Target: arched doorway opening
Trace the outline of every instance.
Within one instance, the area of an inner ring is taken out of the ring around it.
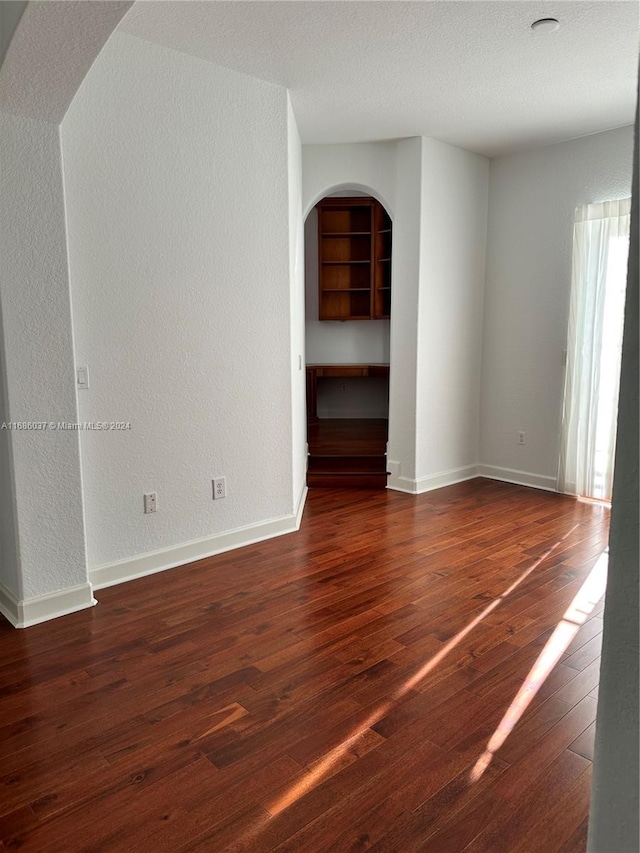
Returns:
[[[309,450],[307,482],[310,487],[386,488],[387,476],[386,453],[389,417],[392,219],[384,203],[362,186],[342,186],[326,193],[309,211],[305,223],[305,323],[307,378],[307,434]]]

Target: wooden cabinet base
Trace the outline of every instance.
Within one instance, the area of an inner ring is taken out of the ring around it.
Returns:
[[[307,484],[309,488],[343,488],[366,489],[382,489],[386,488],[387,476],[386,472],[382,474],[357,472],[308,472],[307,477]]]
[[[308,436],[309,449],[307,483],[310,488],[361,488],[382,489],[386,487],[387,476],[386,467],[386,446],[388,423],[385,419],[374,420],[352,419],[327,419],[309,427]]]

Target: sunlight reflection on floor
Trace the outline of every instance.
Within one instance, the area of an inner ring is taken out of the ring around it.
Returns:
[[[528,568],[498,597],[485,608],[435,655],[421,667],[392,694],[391,698],[383,703],[353,730],[347,738],[335,747],[307,773],[274,802],[267,805],[268,812],[275,817],[319,784],[337,762],[371,726],[378,722],[412,689],[425,679],[462,640],[493,611],[545,560],[551,555],[564,539],[568,538],[578,525],[574,525],[571,529]]]
[[[495,755],[514,728],[524,712],[575,636],[605,592],[608,561],[608,555],[605,551],[600,557],[555,629],[524,681],[522,685],[489,741],[485,750],[476,763],[470,774],[469,781],[473,783],[479,780]]]

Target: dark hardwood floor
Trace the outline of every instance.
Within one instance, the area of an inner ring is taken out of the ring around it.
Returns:
[[[572,853],[585,850],[602,619],[598,571],[608,535],[608,509],[552,494],[480,479],[415,497],[390,491],[311,491],[300,532],[98,592],[98,607],[19,632],[0,623],[0,849],[65,853],[80,851],[388,851]]]

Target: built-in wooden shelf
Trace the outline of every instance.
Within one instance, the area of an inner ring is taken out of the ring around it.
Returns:
[[[321,236],[325,238],[330,237],[340,237],[363,236],[370,236],[371,232],[368,230],[366,231],[332,231],[334,232],[325,231]]]
[[[327,198],[318,203],[319,297],[319,320],[361,320],[384,319],[390,317],[391,299],[390,291],[391,281],[391,220],[381,204],[372,197]]]

